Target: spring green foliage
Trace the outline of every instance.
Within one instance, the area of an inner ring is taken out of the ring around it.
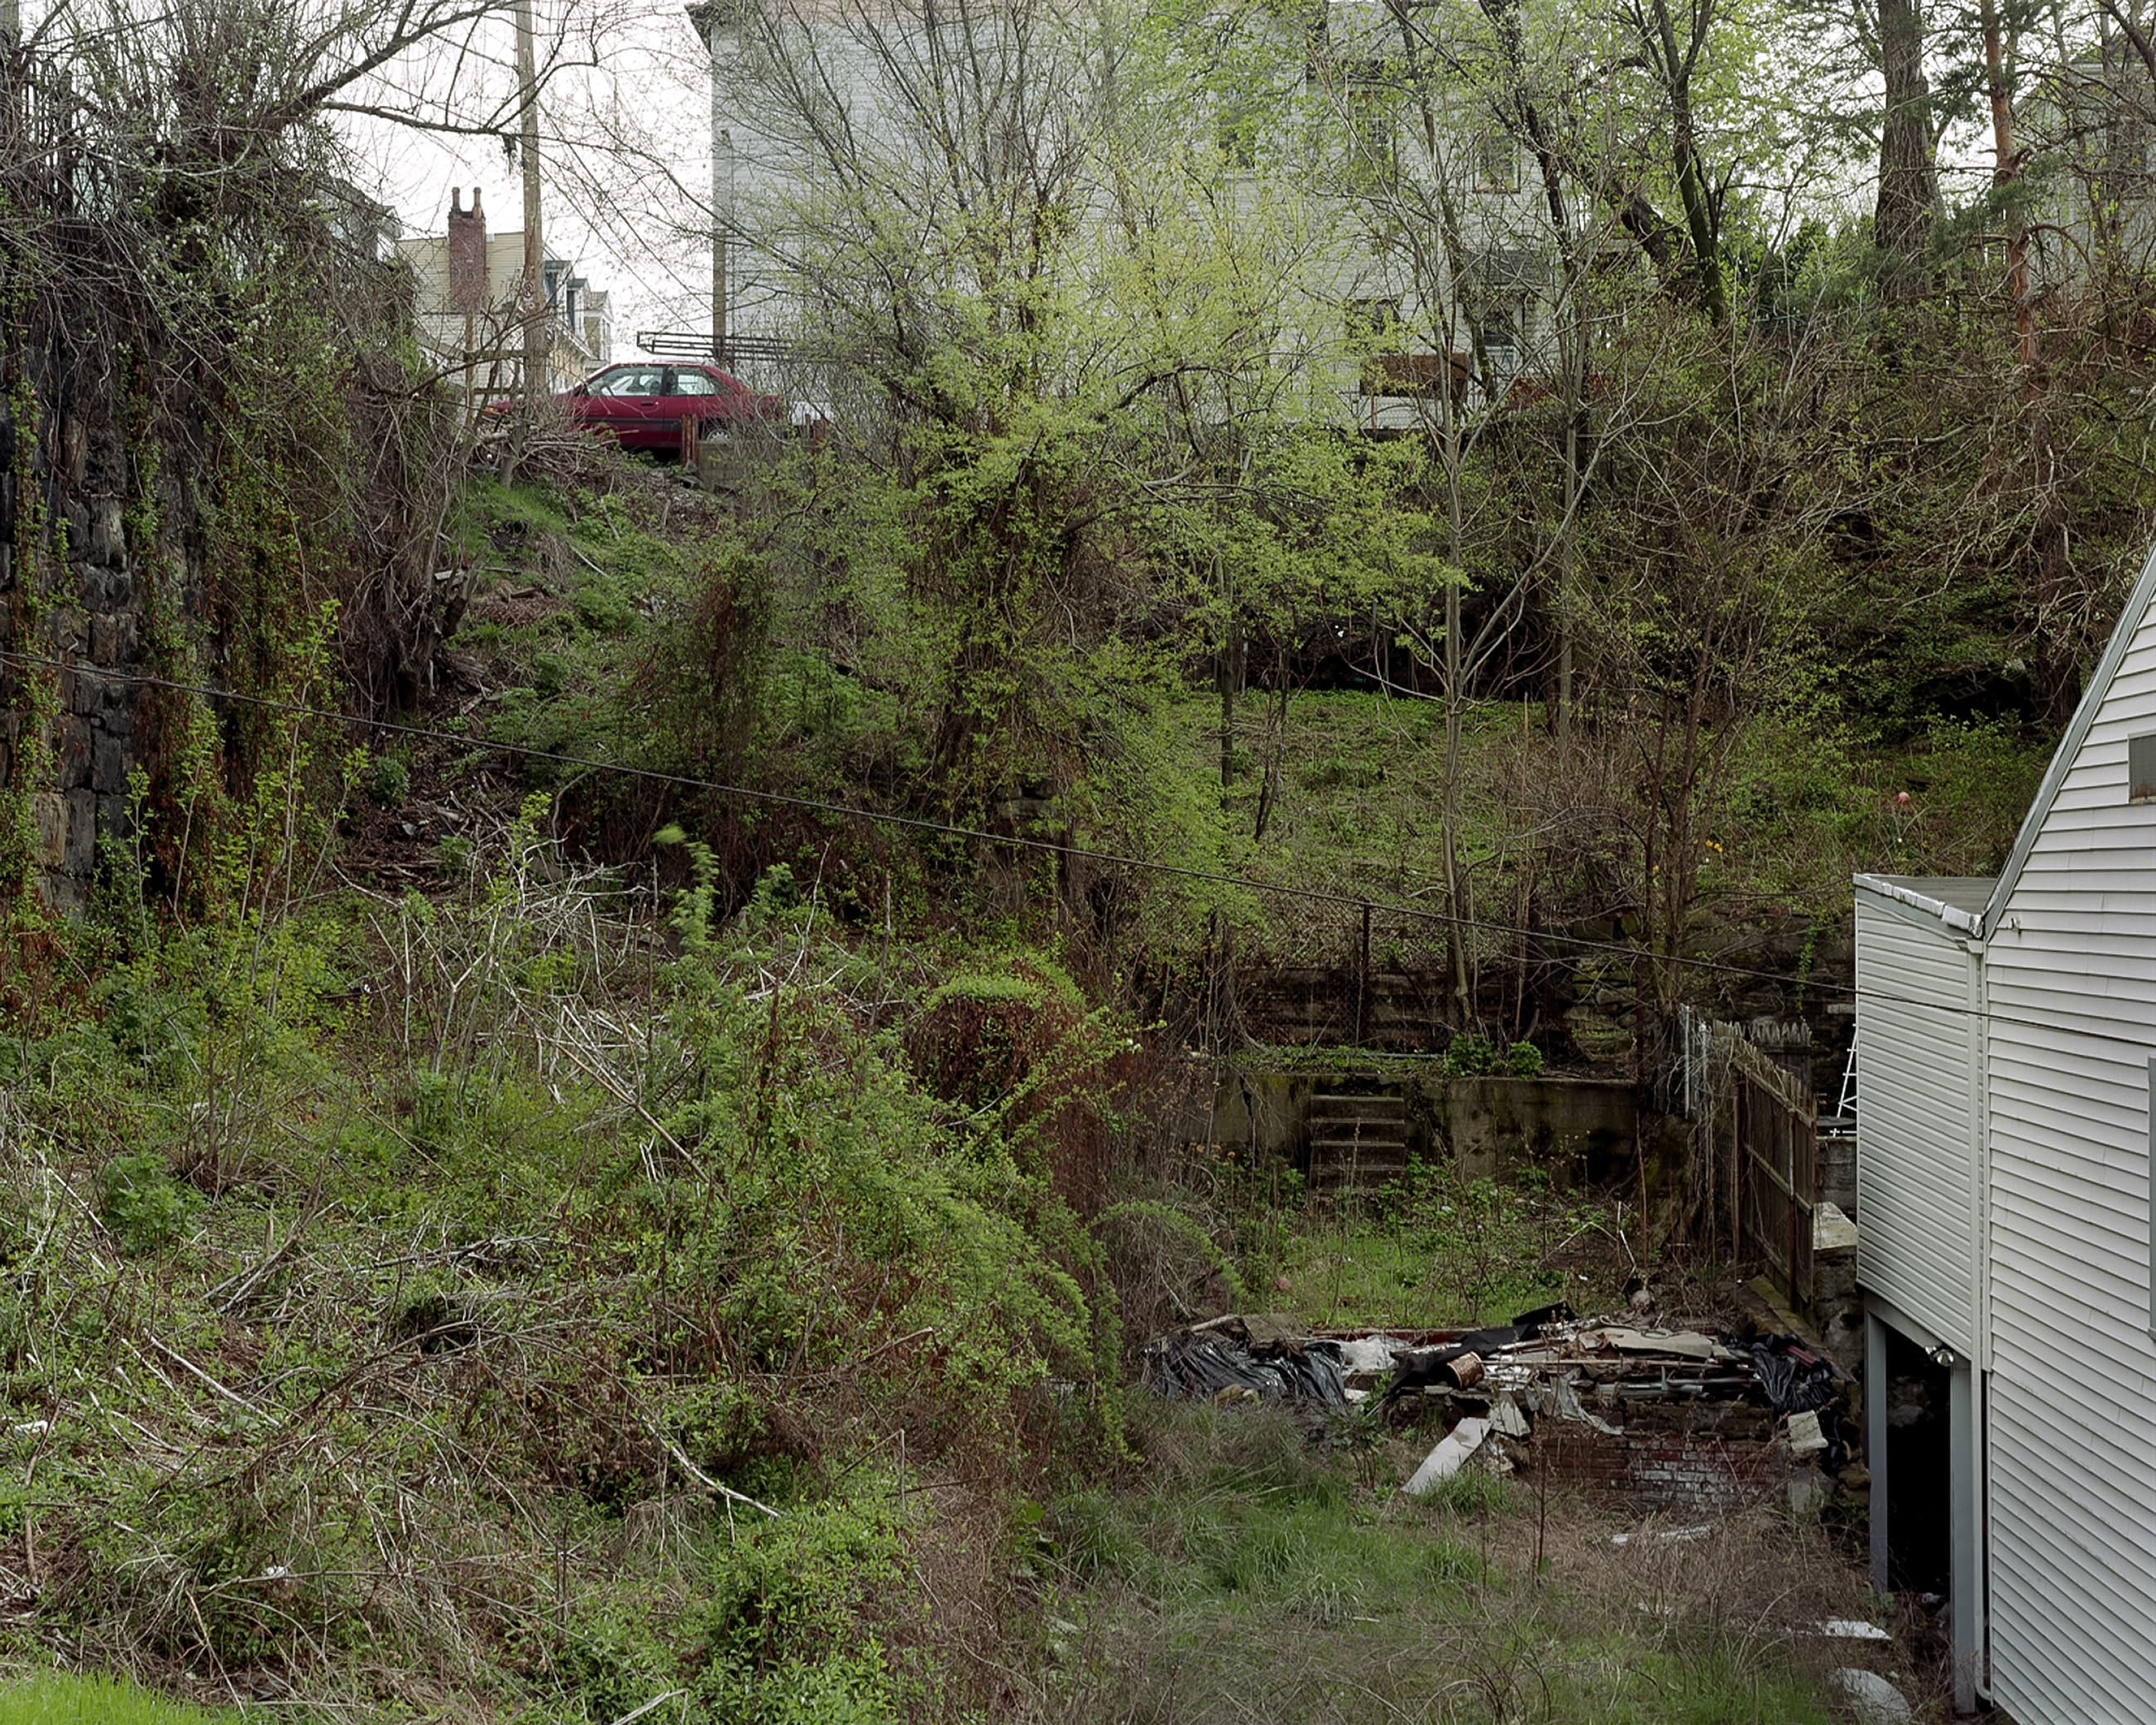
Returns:
[[[91,785],[108,798],[121,787],[90,766],[93,725],[146,775],[134,799],[157,830],[134,860],[141,888],[182,915],[219,913],[237,850],[275,843],[287,866],[255,872],[265,892],[300,891],[327,842],[342,750],[290,708],[361,705],[415,682],[431,639],[434,532],[452,480],[442,402],[406,369],[402,306],[388,276],[351,259],[312,198],[331,173],[321,135],[291,110],[238,120],[252,94],[187,61],[198,54],[259,62],[276,55],[277,9],[237,8],[182,27],[74,35],[74,18],[22,67],[23,85],[83,127],[108,177],[92,219],[11,188],[7,300],[18,343],[8,404],[9,462],[23,508],[12,511],[10,644],[166,680],[69,694],[48,670],[8,677],[9,758],[0,793],[0,884],[15,915],[34,926],[39,886],[74,903],[83,883],[40,879],[81,865]],[[81,341],[105,356],[97,377],[78,387],[63,356]],[[242,172],[220,142],[244,131],[258,138]],[[213,711],[198,684],[228,688],[242,698]],[[99,814],[105,838],[119,838],[110,803]],[[216,197],[200,192],[204,172],[223,175]]]
[[[680,545],[658,538],[625,497],[566,495],[533,485],[506,486],[490,476],[475,479],[459,492],[449,529],[460,555],[485,567],[508,558],[537,593],[536,614],[510,624],[489,620],[467,624],[460,642],[514,669],[517,677],[495,695],[488,730],[495,738],[525,747],[595,757],[645,760],[666,728],[651,724],[629,689],[634,660],[624,639],[643,623],[634,601],[669,616],[679,604],[693,554]],[[528,785],[556,787],[569,779],[576,769],[529,760],[520,768]],[[482,603],[492,589],[511,584],[497,574],[482,577],[475,594]]]
[[[1060,1004],[998,1069],[1014,1093],[1086,1107],[1103,1026],[1045,954],[1006,960],[1029,984],[934,992],[833,941],[823,907],[774,879],[741,916],[713,922],[707,890],[682,899],[680,957],[650,968],[604,880],[566,880],[529,817],[459,896],[341,902],[162,932],[101,973],[93,1014],[53,1017],[2,1044],[12,1157],[0,1189],[0,1237],[25,1271],[0,1329],[13,1435],[1,1438],[12,1480],[33,1466],[37,1496],[0,1498],[0,1538],[30,1523],[49,1569],[38,1622],[95,1641],[126,1661],[201,1671],[267,1665],[362,1706],[414,1684],[499,1698],[526,1720],[612,1718],[675,1687],[695,1719],[798,1722],[949,1715],[965,1697],[916,1572],[976,1514],[989,1520],[1036,1449],[1111,1453],[1107,1404],[1046,1398],[1047,1379],[1091,1386],[1116,1355],[1095,1292],[1097,1248],[1057,1191],[1053,1111],[984,1095],[954,1106],[915,1078],[889,992]],[[919,1489],[924,1469],[958,1469],[971,1483],[957,1503]]]
[[[177,1704],[124,1683],[104,1676],[40,1674],[33,1676],[0,1677],[0,1725],[230,1725],[242,1716],[228,1709],[206,1709]]]
[[[155,1151],[116,1157],[99,1171],[96,1180],[100,1219],[124,1248],[131,1253],[151,1252],[179,1236],[194,1205],[195,1193],[173,1180],[164,1157]]]
[[[1563,1297],[1584,1309],[1616,1300],[1617,1288],[1599,1264],[1589,1281],[1570,1269],[1565,1250],[1585,1236],[1606,1240],[1610,1217],[1601,1202],[1555,1191],[1531,1168],[1516,1180],[1472,1179],[1417,1164],[1363,1208],[1348,1208],[1291,1230],[1276,1250],[1288,1291],[1273,1296],[1315,1323],[1422,1327],[1434,1322],[1502,1322],[1516,1313]]]
[[[506,533],[518,542],[516,583],[543,589],[536,601],[479,601],[459,644],[502,668],[488,728],[502,741],[901,813],[950,813],[933,781],[943,720],[913,600],[887,582],[851,593],[878,546],[827,539],[814,512],[835,501],[778,463],[773,515],[683,546],[662,536],[644,497],[566,495],[481,484],[467,501],[466,534]],[[1561,1065],[1597,1056],[1554,1036],[1510,978],[1522,960],[1508,923],[1564,929],[1624,945],[1659,923],[1642,911],[1683,862],[1682,949],[1783,967],[1786,954],[1749,952],[1736,932],[1747,927],[1835,928],[1845,915],[1848,875],[1866,866],[1982,873],[2002,859],[2049,748],[2045,732],[2009,721],[1937,721],[1913,735],[1794,714],[1749,726],[1689,803],[1683,844],[1633,820],[1626,791],[1548,737],[1545,706],[1486,706],[1464,725],[1456,837],[1483,928],[1467,937],[1472,954],[1507,980],[1501,1005],[1461,1030],[1507,1050],[1523,1035]],[[1047,673],[1062,742],[1030,765],[1013,761],[995,806],[966,815],[997,828],[1275,885],[1441,907],[1445,887],[1434,821],[1446,797],[1443,710],[1434,702],[1363,689],[1258,695],[1237,705],[1230,741],[1236,775],[1223,789],[1219,703],[1190,687],[1173,644],[1110,638]],[[617,855],[668,819],[712,845],[731,903],[774,860],[819,877],[827,903],[857,927],[937,916],[1004,915],[985,888],[998,876],[1020,883],[1029,916],[1052,901],[1046,863],[690,789],[662,792],[548,762],[525,762],[526,782],[562,788],[572,826],[602,855]],[[1086,865],[1106,909],[1090,928],[1132,968],[1163,960],[1204,965],[1225,923],[1241,952],[1326,960],[1352,945],[1347,915],[1218,880]],[[1442,963],[1445,923],[1395,918],[1378,927],[1373,957],[1385,967]],[[592,626],[601,592],[637,595],[622,632]],[[1683,972],[1686,988],[1711,996],[1714,974]],[[1589,824],[1572,814],[1584,797],[1609,814]],[[1035,734],[1024,725],[998,733],[1002,748]],[[805,588],[795,559],[813,557],[819,577]]]
[[[2147,530],[2145,273],[2052,281],[2032,357],[1989,254],[2001,223],[2032,220],[2041,184],[1952,210],[1917,292],[1890,305],[1866,228],[1789,234],[1718,187],[1787,184],[1792,208],[1845,203],[1779,171],[1867,132],[1763,77],[1803,28],[1757,6],[1702,14],[1690,42],[1545,1],[1394,9],[1333,37],[1273,6],[959,8],[916,33],[854,2],[741,9],[744,75],[793,170],[749,229],[788,236],[767,263],[828,388],[827,437],[742,439],[723,502],[571,458],[552,481],[472,476],[394,293],[335,255],[311,195],[327,187],[296,66],[341,50],[275,7],[210,8],[219,63],[283,69],[234,81],[172,32],[84,28],[141,326],[115,354],[117,486],[149,670],[243,696],[159,688],[140,714],[131,831],[107,834],[97,916],[67,926],[35,901],[67,715],[59,678],[11,678],[0,887],[0,1543],[39,1555],[35,1613],[0,1624],[0,1655],[92,1650],[202,1690],[234,1671],[272,1673],[300,1701],[526,1724],[834,1725],[993,1716],[1315,1717],[1345,1692],[1448,1719],[1809,1720],[1822,1716],[1784,1644],[1688,1595],[1681,1620],[1641,1620],[1529,1556],[1518,1493],[1479,1476],[1403,1506],[1380,1490],[1412,1456],[1367,1421],[1321,1454],[1281,1420],[1144,1409],[1125,1425],[1132,1346],[1167,1323],[1263,1300],[1329,1322],[1492,1318],[1578,1295],[1581,1239],[1614,1225],[1594,1197],[1418,1167],[1368,1208],[1306,1209],[1292,1173],[1173,1141],[1183,1043],[1235,1035],[1236,965],[1370,963],[1446,978],[1441,1068],[1462,1079],[1619,1055],[1625,1019],[1707,995],[1686,961],[1753,932],[1800,986],[1832,943],[1853,868],[1981,873],[1997,862]],[[343,889],[337,834],[521,750],[499,835],[442,842],[427,890]],[[67,623],[77,516],[47,509],[51,408],[18,366],[10,399],[14,623],[27,639]],[[479,663],[470,756],[355,748],[302,704],[390,712]],[[865,54],[906,89],[874,128],[829,125],[819,74]],[[11,325],[74,327],[55,295],[74,274],[16,248]],[[2071,176],[2072,137],[2038,133],[2030,179]],[[125,1719],[133,1696],[30,1680]]]
[[[1478,1033],[1465,1032],[1453,1037],[1440,1062],[1440,1070],[1447,1077],[1487,1076],[1499,1074],[1523,1078],[1536,1076],[1543,1070],[1543,1056],[1531,1041],[1520,1040],[1502,1049]]]
[[[1271,6],[1117,8],[1081,20],[1049,8],[968,8],[893,45],[873,8],[778,7],[744,19],[737,94],[790,167],[752,200],[797,315],[790,331],[842,407],[817,451],[774,454],[745,480],[690,603],[646,644],[657,673],[590,732],[701,773],[1081,845],[1192,871],[1167,877],[1090,868],[1081,920],[1123,965],[1193,972],[1331,937],[1312,921],[1209,874],[1413,897],[1453,930],[1404,955],[1441,976],[1444,1028],[1604,1060],[1591,1034],[1568,1048],[1532,936],[1578,932],[1611,945],[1650,1015],[1715,990],[1694,959],[1791,966],[1787,941],[1733,944],[1732,927],[1832,932],[1852,869],[1995,857],[2013,824],[2009,797],[2056,732],[2148,534],[2139,372],[2112,335],[2142,316],[2146,280],[2127,271],[2046,282],[2072,305],[2034,363],[1978,240],[2006,211],[1973,206],[1926,262],[1917,304],[1887,304],[1869,223],[1782,225],[1820,161],[1849,168],[1858,75],[1840,68],[1825,123],[1810,27],[1758,8],[1717,10],[1691,39],[1556,5],[1445,5],[1330,22],[1317,39]],[[737,894],[767,861],[799,862],[806,819],[707,803],[682,814],[721,855]],[[701,685],[760,691],[720,725],[622,726],[697,665],[736,668]],[[837,66],[872,65],[897,95],[874,139],[834,131],[820,104]],[[1993,754],[2000,793],[1892,803],[1917,761]],[[2041,146],[2046,197],[2063,196],[2083,141],[2054,126]],[[606,692],[565,655],[533,687]],[[1717,187],[1790,186],[1776,208]]]

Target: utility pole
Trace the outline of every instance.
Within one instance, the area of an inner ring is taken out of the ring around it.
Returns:
[[[547,388],[547,348],[541,197],[542,187],[532,0],[516,0],[516,64],[521,98],[520,153],[523,195],[523,277],[520,297],[524,324],[524,336],[520,418],[522,431],[528,433],[536,403]]]
[[[713,199],[714,214],[712,243],[711,316],[715,362],[724,364],[730,331],[728,280],[729,225],[732,218],[732,151],[730,133],[720,125],[719,71],[715,54],[713,70]]]
[[[706,46],[711,64],[711,316],[713,362],[724,364],[730,331],[729,240],[733,216],[733,151],[730,132],[726,127],[723,99],[722,33],[734,15],[727,0],[701,0],[686,8],[688,17]]]

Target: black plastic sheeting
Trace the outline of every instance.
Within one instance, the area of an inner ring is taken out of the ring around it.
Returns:
[[[1833,1368],[1827,1361],[1811,1353],[1794,1337],[1768,1333],[1744,1339],[1730,1338],[1730,1343],[1749,1355],[1764,1399],[1779,1415],[1812,1412],[1817,1414],[1822,1435],[1827,1440],[1826,1471],[1837,1472],[1846,1458],[1846,1448],[1839,1414]]]
[[[1209,1399],[1227,1391],[1248,1391],[1264,1399],[1337,1409],[1347,1406],[1342,1358],[1337,1343],[1317,1339],[1240,1343],[1219,1335],[1191,1332],[1163,1336],[1142,1350],[1142,1384],[1162,1398]],[[1815,1412],[1829,1444],[1828,1471],[1837,1471],[1847,1452],[1833,1367],[1790,1336],[1751,1333],[1723,1337],[1725,1344],[1748,1356],[1763,1398],[1778,1415]],[[1401,1352],[1381,1406],[1427,1384],[1459,1385],[1451,1364],[1470,1353],[1486,1358],[1540,1336],[1545,1329],[1571,1319],[1570,1309],[1561,1305],[1522,1314],[1510,1325],[1475,1331],[1444,1347]]]
[[[1161,1337],[1142,1350],[1142,1382],[1152,1394],[1167,1398],[1207,1399],[1229,1389],[1250,1390],[1265,1399],[1283,1399],[1333,1408],[1347,1406],[1342,1355],[1337,1343],[1322,1340],[1263,1342],[1245,1345],[1219,1336],[1193,1332]],[[1559,1302],[1518,1315],[1510,1325],[1472,1332],[1444,1348],[1403,1353],[1386,1400],[1426,1382],[1458,1384],[1446,1368],[1464,1353],[1488,1354],[1538,1337],[1548,1325],[1572,1319],[1570,1306]]]
[[[1430,1384],[1464,1388],[1452,1368],[1455,1362],[1471,1354],[1483,1361],[1511,1348],[1538,1339],[1548,1327],[1571,1321],[1575,1315],[1568,1304],[1561,1301],[1516,1316],[1509,1324],[1471,1331],[1452,1343],[1436,1348],[1402,1351],[1396,1358],[1393,1378],[1379,1404],[1382,1409]]]
[[[1817,1411],[1834,1399],[1834,1370],[1825,1361],[1807,1352],[1792,1336],[1765,1335],[1737,1344],[1750,1355],[1760,1386],[1770,1406],[1779,1414]]]
[[[1142,1353],[1142,1383],[1153,1394],[1165,1398],[1209,1399],[1224,1390],[1250,1390],[1262,1399],[1305,1401],[1334,1408],[1346,1406],[1342,1366],[1337,1345],[1323,1342],[1271,1343],[1246,1348],[1209,1336],[1186,1333],[1163,1337],[1146,1345]]]

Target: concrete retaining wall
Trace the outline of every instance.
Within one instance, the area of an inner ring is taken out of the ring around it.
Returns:
[[[1640,1122],[1635,1089],[1625,1081],[1563,1077],[1446,1076],[1435,1068],[1399,1063],[1403,1070],[1379,1071],[1356,1069],[1229,1071],[1216,1094],[1212,1124],[1214,1141],[1245,1147],[1256,1157],[1275,1158],[1307,1169],[1310,1102],[1314,1096],[1362,1093],[1400,1096],[1407,1100],[1409,1151],[1419,1161],[1452,1166],[1467,1178],[1507,1178],[1529,1166],[1541,1168],[1563,1184],[1591,1185],[1617,1178],[1635,1178]]]

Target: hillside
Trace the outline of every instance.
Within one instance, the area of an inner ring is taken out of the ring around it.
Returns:
[[[348,815],[319,857],[274,824],[201,891],[228,910],[202,919],[108,914],[42,927],[8,996],[5,1224],[18,1299],[4,1334],[16,1609],[0,1657],[115,1668],[204,1697],[399,1717],[772,1720],[1090,1717],[1141,1704],[1193,1625],[1257,1641],[1189,1692],[1189,1718],[1234,1707],[1276,1620],[1429,1644],[1433,1577],[1448,1621],[1532,1649],[1479,1667],[1489,1717],[1655,1717],[1671,1692],[1710,1717],[1824,1717],[1813,1652],[1778,1632],[1731,1629],[1704,1570],[1668,1576],[1680,1628],[1640,1636],[1605,1549],[1610,1507],[1566,1497],[1558,1594],[1542,1593],[1542,1507],[1505,1489],[1404,1521],[1388,1494],[1414,1440],[1373,1427],[1332,1455],[1227,1414],[1173,1419],[1127,1388],[1136,1343],[1200,1301],[1261,1287],[1330,1289],[1321,1315],[1436,1324],[1563,1291],[1620,1301],[1620,1259],[1551,1255],[1583,1223],[1651,1249],[1640,1219],[1514,1194],[1476,1233],[1435,1218],[1489,1199],[1459,1185],[1347,1225],[1260,1168],[1211,1168],[1178,1137],[1196,1071],[1132,1012],[1107,967],[1173,962],[1187,883],[1121,871],[1137,906],[1077,943],[1055,933],[1055,875],[858,818],[597,771],[563,756],[675,773],[709,762],[649,691],[707,608],[728,528],[669,475],[598,465],[570,489],[467,491],[472,584],[440,691],[346,774]],[[1214,795],[1207,703],[1170,692],[1125,722],[1152,748],[1147,807],[1204,811],[1193,833],[1096,808],[1086,831],[1296,887],[1410,902],[1428,891],[1432,710],[1347,690],[1284,702],[1265,835],[1238,837],[1255,790]],[[1775,835],[1729,844],[1729,927],[1763,900],[1830,922],[1830,879],[1869,842],[1979,856],[2028,757],[1992,735],[1943,728],[1897,757],[1758,745],[1739,788]],[[858,807],[895,742],[867,692],[813,705],[814,661],[775,640],[757,685],[765,742],[736,756],[752,786]],[[1495,833],[1539,740],[1507,709],[1477,719],[1471,809]],[[1287,1719],[1347,1676],[1324,1663],[1260,1680]],[[1307,919],[1241,886],[1252,944],[1309,938]],[[1045,797],[1014,837],[1076,830],[1075,803]],[[1914,814],[1881,814],[1880,783],[1916,785]]]
[[[702,4],[81,0],[0,10],[0,1718],[690,1725],[1411,1720],[1437,1725],[1811,1725],[1887,1690],[1933,1719],[1978,1676],[1981,1496],[1984,1337],[1866,1336],[1854,1130],[1836,1108],[1855,1024],[1852,873],[1985,874],[2005,856],[2156,535],[2155,54],[2133,4],[1846,8],[1464,0],[1408,5]],[[2111,1156],[2085,1241],[2032,1177],[2029,1232],[2139,1297],[2133,1180]],[[1982,1219],[1982,1188],[1925,1184],[1910,1209]],[[2061,1298],[2059,1335],[2119,1317]]]

